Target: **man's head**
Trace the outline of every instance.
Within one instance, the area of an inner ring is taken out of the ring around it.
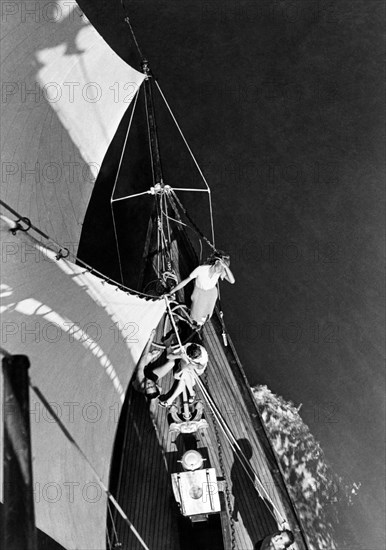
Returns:
[[[275,550],[284,550],[288,548],[294,541],[294,537],[293,533],[289,530],[282,530],[284,531],[279,531],[276,533],[272,535],[271,541]]]
[[[186,352],[189,357],[194,360],[194,359],[198,359],[201,355],[201,348],[199,345],[192,343],[186,348]]]

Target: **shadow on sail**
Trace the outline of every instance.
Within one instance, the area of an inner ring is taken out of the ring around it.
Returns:
[[[2,222],[2,240],[7,246],[7,256],[2,268],[2,294],[3,344],[10,353],[28,355],[31,364],[30,377],[32,387],[38,389],[31,393],[31,435],[33,457],[34,500],[37,526],[67,548],[91,545],[103,548],[106,522],[106,498],[102,482],[107,485],[113,440],[128,383],[152,329],[156,326],[164,311],[163,303],[142,300],[135,296],[130,296],[81,268],[63,259],[59,260],[27,234],[13,236],[8,229],[8,224]],[[99,481],[54,417],[57,417],[88,459],[99,476]]]

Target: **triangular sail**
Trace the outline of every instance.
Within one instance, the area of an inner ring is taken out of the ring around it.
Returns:
[[[4,245],[2,277],[2,345],[10,354],[27,354],[31,363],[30,376],[32,385],[39,390],[74,439],[80,446],[107,486],[113,442],[125,393],[136,364],[153,328],[157,325],[164,312],[163,300],[152,301],[129,295],[65,259],[57,261],[54,253],[41,246],[26,233],[10,234],[9,225],[2,222],[1,234]],[[35,393],[31,391],[31,421],[35,507],[37,527],[68,549],[85,548],[105,548],[106,498],[92,471],[60,429],[51,413]]]
[[[57,241],[71,248],[76,253],[83,221],[95,179],[108,147],[123,116],[143,80],[144,76],[128,65],[115,54],[82,14],[76,4],[61,0],[50,3],[41,0],[30,4],[10,4],[5,8],[2,20],[1,72],[2,88],[1,116],[2,122],[1,143],[3,200],[24,216],[28,217],[43,231]]]

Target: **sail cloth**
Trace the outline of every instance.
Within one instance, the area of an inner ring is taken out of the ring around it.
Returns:
[[[26,354],[31,361],[30,376],[32,385],[40,391],[71,435],[87,456],[107,486],[114,437],[126,389],[145,344],[164,313],[164,300],[148,301],[125,293],[65,259],[57,261],[54,253],[41,246],[26,233],[11,234],[3,216],[1,224],[2,251],[2,345],[10,354]],[[101,550],[105,548],[106,498],[92,471],[60,429],[54,417],[35,393],[31,391],[31,421],[35,512],[37,526],[68,550],[83,549]]]
[[[108,147],[125,112],[144,78],[143,74],[139,73],[119,58],[89,23],[75,2],[39,0],[35,2],[5,3],[2,10],[1,27],[0,73],[2,84],[1,119],[2,199],[51,237],[76,253],[82,224],[95,179]]]

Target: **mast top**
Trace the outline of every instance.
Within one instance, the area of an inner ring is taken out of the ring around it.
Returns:
[[[147,59],[143,58],[141,61],[141,69],[143,73],[147,76],[150,76],[151,71],[150,70],[149,63]]]

